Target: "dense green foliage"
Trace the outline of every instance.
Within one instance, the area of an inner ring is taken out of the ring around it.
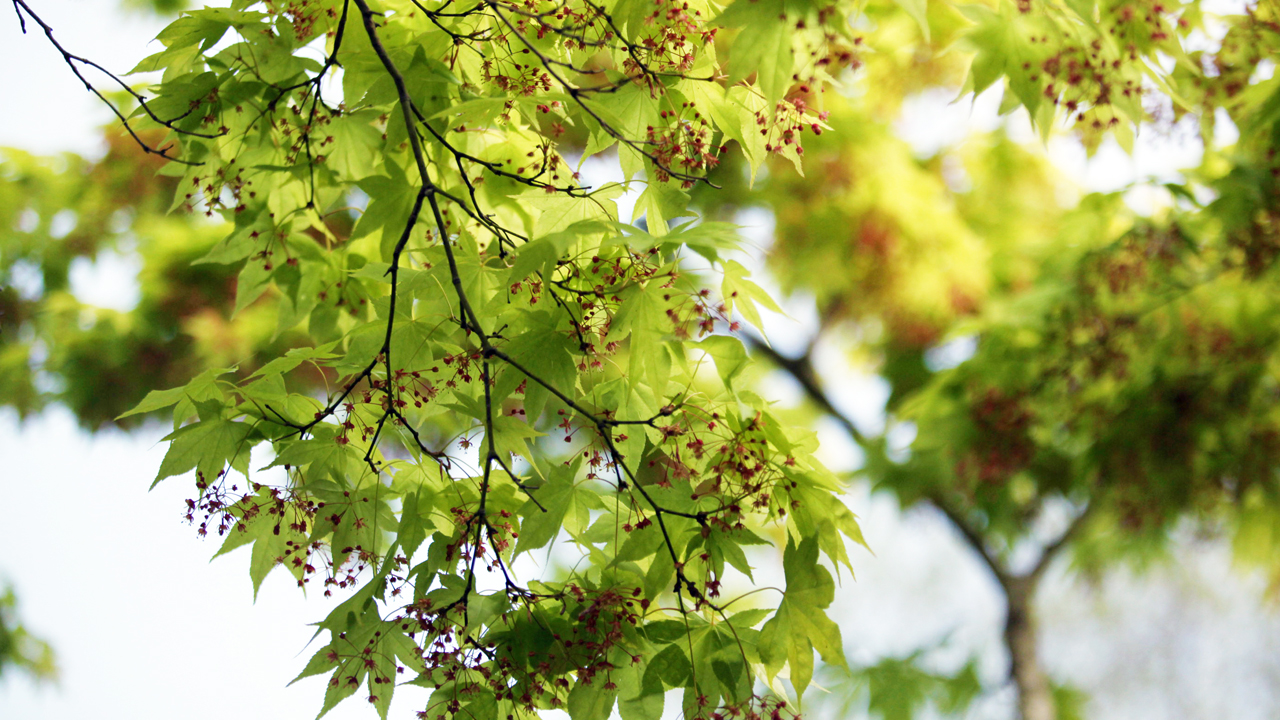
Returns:
[[[304,588],[344,597],[320,626],[328,640],[302,674],[330,676],[324,711],[360,691],[384,716],[400,681],[434,689],[423,717],[517,717],[562,707],[574,718],[658,718],[672,689],[686,717],[789,715],[822,661],[845,666],[839,631],[826,615],[860,530],[838,495],[843,482],[815,459],[810,412],[773,407],[753,391],[760,369],[741,339],[776,304],[749,276],[731,220],[738,209],[767,204],[778,221],[769,265],[785,289],[812,292],[823,323],[817,340],[837,339],[891,383],[890,426],[910,423],[917,439],[905,450],[844,424],[868,455],[864,475],[902,500],[939,506],[987,563],[1009,598],[1008,644],[1024,717],[1053,717],[1055,693],[1035,661],[1031,600],[1046,563],[1068,544],[1093,568],[1154,543],[1182,517],[1234,523],[1242,547],[1273,568],[1276,510],[1276,180],[1280,82],[1256,71],[1280,41],[1270,8],[1207,20],[1195,2],[685,2],[321,0],[260,4],[238,1],[182,15],[158,37],[164,48],[138,65],[154,85],[122,96],[125,120],[102,161],[42,160],[7,150],[0,181],[0,399],[25,414],[52,400],[68,404],[89,427],[171,412],[174,431],[157,479],[193,477],[188,519],[229,551],[249,544],[253,587],[280,565]],[[1115,195],[1091,195],[1064,209],[1062,184],[1045,162],[1001,133],[975,138],[922,162],[889,129],[906,97],[936,86],[977,92],[1003,85],[1003,112],[1026,111],[1045,137],[1063,123],[1092,151],[1108,136],[1130,149],[1138,124],[1160,114],[1200,132],[1206,159],[1155,217],[1138,217]],[[926,701],[958,711],[978,693],[972,666],[949,678],[921,671],[913,657],[864,669],[843,684],[868,688],[872,713],[904,718]],[[139,306],[125,313],[82,306],[68,291],[72,265],[132,244],[145,260]],[[1029,574],[1011,572],[1007,556],[1056,504],[1076,518]],[[810,363],[756,346],[803,384],[820,411],[836,413]],[[758,549],[780,548],[786,587],[752,589]],[[953,368],[928,361],[942,341],[975,335],[977,354]],[[1242,131],[1234,148],[1213,145],[1219,109]],[[581,176],[601,166],[619,166],[625,182],[588,186]],[[628,190],[638,194],[633,222],[620,222],[617,202]],[[41,23],[21,0],[19,17]]]
[[[173,207],[226,217],[232,231],[194,262],[238,266],[233,313],[269,305],[275,314],[274,338],[305,327],[306,341],[245,373],[213,366],[171,390],[152,390],[126,417],[173,407],[175,431],[156,481],[194,471],[196,490],[188,517],[205,533],[225,536],[222,553],[251,543],[254,587],[277,565],[324,592],[360,588],[320,624],[332,637],[302,673],[331,675],[325,711],[360,688],[384,716],[401,676],[436,690],[424,715],[510,715],[564,707],[575,717],[604,717],[619,701],[627,717],[656,717],[668,689],[683,689],[685,713],[774,712],[784,704],[755,687],[787,666],[798,691],[809,685],[815,648],[828,662],[842,662],[838,631],[825,614],[835,582],[818,557],[849,566],[845,537],[860,539],[852,514],[834,497],[840,483],[812,459],[812,437],[781,425],[737,379],[747,358],[741,340],[712,331],[736,326],[735,313],[759,324],[756,303],[774,307],[740,263],[722,256],[736,241],[726,225],[681,223],[688,189],[719,159],[717,116],[735,131],[788,133],[819,122],[785,94],[791,72],[791,27],[753,23],[754,9],[736,20],[780,48],[773,58],[735,63],[733,73],[758,79],[726,96],[719,81],[708,8],[608,9],[593,6],[372,7],[356,1],[255,8],[247,4],[186,14],[159,36],[166,48],[139,65],[162,80],[125,128],[149,153],[173,160],[161,173],[178,179]],[[553,142],[567,124],[586,127],[584,156],[617,147],[625,173],[646,172],[643,227],[620,225],[614,203],[623,187],[584,188]],[[784,529],[787,585],[774,612],[753,609],[729,593],[732,574],[752,575],[743,547],[770,542],[757,533],[768,525]],[[547,547],[561,536],[580,546],[586,562],[561,570],[520,566],[519,555]],[[803,37],[814,47],[837,53],[843,32],[827,31],[823,15]],[[680,262],[691,250],[720,272],[714,291]],[[146,145],[148,125],[172,131],[164,146]],[[250,455],[259,444],[271,447],[271,462],[258,470]],[[369,198],[352,225],[350,205],[361,193]]]

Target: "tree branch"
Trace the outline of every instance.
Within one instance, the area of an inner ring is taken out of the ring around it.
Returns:
[[[850,418],[836,409],[833,403],[822,387],[811,360],[813,342],[799,358],[789,358],[758,339],[746,336],[751,349],[758,351],[781,369],[787,372],[801,385],[810,401],[840,424],[856,444],[864,448],[868,447],[869,439],[861,432]],[[965,542],[979,557],[997,581],[1007,592],[1011,581],[1011,575],[997,556],[990,551],[980,533],[964,516],[962,512],[937,493],[932,493],[926,499],[953,525]]]
[[[50,43],[59,53],[71,71],[87,90],[93,94],[115,114],[123,127],[144,152],[157,155],[178,163],[188,165],[202,165],[169,155],[172,145],[159,148],[152,147],[139,136],[120,109],[114,104],[82,74],[76,63],[95,69],[104,74],[135,99],[146,114],[155,122],[177,133],[208,139],[216,138],[226,133],[209,134],[181,129],[173,125],[192,111],[169,120],[164,120],[155,115],[144,97],[123,80],[97,63],[67,51],[54,36],[52,27],[33,11],[24,0],[12,0],[22,32],[26,33],[25,16],[30,17],[41,29]]]
[[[1036,564],[1028,574],[1033,583],[1038,582],[1050,564],[1064,547],[1078,535],[1091,516],[1095,505],[1090,504],[1075,517],[1059,537],[1052,542],[1045,546]]]
[[[926,498],[958,531],[964,540],[974,551],[1008,595],[1017,577],[1009,572],[997,555],[990,550],[980,532],[964,515],[962,511],[944,498],[940,493],[932,492]]]
[[[801,385],[809,399],[825,413],[837,421],[860,447],[865,447],[868,443],[868,439],[852,420],[835,407],[823,388],[811,361],[813,342],[798,359],[787,357],[756,337],[744,333],[744,337],[750,349],[760,352],[781,369],[786,371]]]

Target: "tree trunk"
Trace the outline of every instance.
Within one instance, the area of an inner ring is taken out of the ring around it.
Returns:
[[[1040,662],[1037,652],[1038,633],[1033,604],[1038,577],[1009,577],[1005,587],[1008,605],[1005,632],[1005,642],[1010,654],[1010,674],[1017,688],[1019,716],[1022,720],[1056,720],[1056,709],[1049,680]]]

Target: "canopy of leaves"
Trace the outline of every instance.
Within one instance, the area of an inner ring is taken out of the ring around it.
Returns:
[[[776,307],[729,254],[736,242],[731,227],[687,221],[687,191],[718,163],[725,133],[790,132],[818,119],[784,96],[797,68],[815,83],[830,78],[827,66],[797,66],[796,44],[848,60],[852,29],[818,8],[738,8],[713,23],[721,7],[536,4],[425,5],[349,1],[202,9],[182,16],[159,35],[163,47],[135,70],[157,74],[158,84],[127,99],[135,109],[115,150],[93,172],[136,166],[138,151],[170,163],[119,174],[119,187],[14,155],[8,176],[19,235],[3,255],[10,267],[40,268],[40,283],[11,292],[16,398],[23,413],[56,396],[82,410],[83,374],[113,386],[119,369],[154,389],[160,370],[191,380],[148,392],[122,419],[169,410],[175,427],[156,481],[195,472],[188,519],[224,539],[222,553],[249,544],[254,588],[278,565],[322,592],[355,591],[319,626],[331,637],[302,674],[331,676],[322,713],[360,689],[384,717],[399,681],[435,689],[424,716],[522,715],[563,707],[575,718],[658,717],[667,689],[683,690],[685,714],[780,712],[788,703],[761,690],[789,663],[797,691],[809,684],[815,646],[829,662],[843,659],[825,612],[834,585],[818,558],[849,566],[845,538],[861,539],[852,514],[835,498],[840,483],[810,456],[816,445],[810,433],[781,425],[739,379],[747,352],[733,335],[738,315],[759,323],[757,304]],[[150,282],[139,308],[120,317],[79,307],[57,266],[126,240],[186,255],[147,268],[179,283]],[[776,614],[733,605],[752,570],[742,546],[768,543],[765,527],[776,528],[798,554]],[[759,62],[744,53],[723,76],[717,31],[766,32],[777,52]],[[562,152],[617,157],[629,185],[585,186]],[[569,542],[585,562],[539,573],[520,555]],[[642,225],[621,224],[614,200],[632,184],[641,184]],[[80,193],[115,193],[98,204],[83,202],[70,232],[55,227],[57,214]],[[172,236],[148,226],[175,209],[208,217]],[[718,287],[681,264],[690,252],[724,275]],[[58,352],[35,364],[30,357],[43,337],[58,337]],[[90,230],[110,224],[106,213],[126,213],[114,238]],[[149,353],[132,333],[156,333],[162,351]],[[38,388],[58,376],[67,384],[43,394]],[[67,327],[49,326],[60,302]],[[224,267],[238,268],[230,299]],[[62,356],[81,344],[86,360]]]
[[[1256,72],[1260,62],[1280,50],[1272,9],[1261,5],[1237,16],[1206,18],[1195,5],[1137,7],[1128,3],[1093,9],[1107,35],[1128,40],[1125,56],[1107,62],[1120,70],[1153,51],[1177,60],[1167,76],[1144,64],[1147,102],[1175,132],[1196,134],[1206,149],[1201,167],[1187,169],[1185,182],[1163,186],[1170,202],[1152,216],[1140,216],[1123,204],[1121,193],[1089,195],[1063,207],[1064,181],[1005,135],[975,136],[921,164],[872,117],[856,120],[860,133],[839,132],[810,141],[808,161],[834,170],[814,179],[782,174],[737,203],[776,202],[779,228],[772,258],[785,286],[814,292],[828,327],[857,328],[853,351],[873,363],[892,384],[891,417],[913,427],[916,439],[906,459],[871,441],[868,476],[909,504],[925,498],[942,504],[999,547],[1011,547],[1032,531],[1046,504],[1064,500],[1079,511],[1089,507],[1077,558],[1095,567],[1124,546],[1139,552],[1188,515],[1216,522],[1228,511],[1246,555],[1272,557],[1268,513],[1277,493],[1274,402],[1277,354],[1274,227],[1277,209],[1277,83]],[[998,64],[1007,75],[1005,94],[1042,113],[1019,83],[1039,82],[1041,98],[1052,71],[1083,74],[1070,88],[1093,87],[1095,110],[1115,79],[1100,70],[1109,43],[1070,45],[1033,33],[1036,60]],[[983,42],[967,76],[970,86],[985,87],[985,59],[1010,51],[1014,28],[1049,22],[1031,9],[964,12],[980,24],[968,29],[964,43]],[[976,354],[955,368],[931,367],[934,348],[955,337],[976,338]],[[895,104],[897,88],[869,88],[864,112]],[[1180,36],[1222,38],[1211,50],[1184,51],[1168,44]],[[1074,125],[1089,145],[1094,121],[1063,95],[1055,100],[1075,113]],[[853,281],[818,270],[842,256],[853,258]],[[1241,132],[1238,140],[1224,148],[1214,138],[1223,117]],[[926,76],[965,72],[946,56],[933,61]],[[875,74],[892,59],[868,56],[868,77]],[[986,24],[1001,24],[1001,42],[984,38]]]

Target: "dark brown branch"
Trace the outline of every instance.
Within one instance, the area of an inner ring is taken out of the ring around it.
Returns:
[[[964,540],[978,556],[1007,594],[1017,576],[1010,573],[998,556],[989,549],[979,530],[969,519],[964,516],[963,511],[947,500],[938,492],[928,494],[928,501],[937,508],[962,536]]]
[[[837,421],[858,445],[864,447],[868,445],[868,439],[850,418],[835,408],[821,384],[811,360],[812,344],[799,358],[790,358],[780,353],[766,343],[752,336],[743,334],[750,349],[760,352],[776,365],[790,374],[801,386],[807,397],[825,413]]]
[[[1094,505],[1090,504],[1075,517],[1059,537],[1044,547],[1040,557],[1028,575],[1034,581],[1038,581],[1043,575],[1049,565],[1063,549],[1066,545],[1076,538],[1087,523]]]
[[[861,447],[867,448],[870,442],[849,417],[837,410],[821,385],[810,359],[812,347],[798,358],[788,358],[763,342],[748,336],[747,340],[751,348],[766,356],[777,366],[787,372],[801,385],[807,396],[818,408],[841,424],[854,442]],[[1011,576],[1001,561],[987,546],[981,534],[964,515],[939,493],[933,493],[927,498],[957,530],[964,540],[979,557],[1001,586],[1007,589]]]
[[[1025,574],[1013,574],[1000,557],[988,547],[981,531],[963,511],[936,489],[925,497],[956,530],[964,541],[980,559],[1000,587],[1006,601],[1006,615],[1003,640],[1010,657],[1009,678],[1017,689],[1019,714],[1022,720],[1054,720],[1056,713],[1049,678],[1038,658],[1038,630],[1034,609],[1034,598],[1043,574],[1052,561],[1079,533],[1090,513],[1088,508],[1079,514],[1059,537],[1045,547],[1035,566]],[[809,399],[825,413],[837,420],[860,447],[868,447],[868,441],[848,417],[837,411],[824,391],[810,361],[809,351],[799,358],[788,358],[759,341],[750,340],[752,348],[759,351],[788,373],[801,385]]]
[[[74,54],[64,48],[54,36],[52,27],[33,11],[24,0],[12,0],[23,34],[27,34],[24,14],[38,24],[48,40],[60,54],[66,64],[82,85],[110,109],[137,145],[149,154],[154,154],[172,161],[192,166],[204,164],[181,159],[168,154],[173,146],[155,148],[142,140],[121,110],[84,76],[77,64],[92,68],[104,74],[135,99],[146,114],[155,122],[180,134],[209,139],[220,137],[225,133],[210,134],[187,130],[178,127],[174,124],[191,113],[190,111],[167,121],[154,114],[145,98],[122,79],[92,60]]]

